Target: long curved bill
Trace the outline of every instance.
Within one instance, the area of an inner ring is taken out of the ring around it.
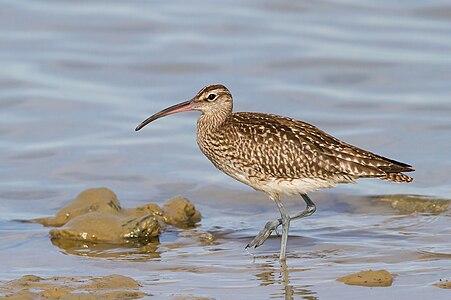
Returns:
[[[193,101],[195,100],[189,100],[172,106],[165,109],[151,116],[145,120],[135,128],[135,131],[138,131],[148,124],[162,117],[173,114],[181,112],[188,111],[192,110],[196,108],[196,102]]]

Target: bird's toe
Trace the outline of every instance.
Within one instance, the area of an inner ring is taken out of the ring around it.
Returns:
[[[278,232],[277,231],[277,227],[281,224],[280,220],[271,220],[273,221],[268,221],[265,226],[258,234],[246,247],[246,249],[253,247],[256,248],[262,245],[272,233],[274,231]]]

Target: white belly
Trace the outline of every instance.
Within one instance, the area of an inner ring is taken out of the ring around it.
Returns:
[[[273,178],[265,179],[254,177],[250,177],[246,174],[235,170],[222,170],[227,174],[237,180],[250,186],[256,190],[265,192],[266,193],[273,197],[277,197],[283,195],[297,195],[321,189],[335,187],[339,183],[353,183],[354,181],[347,178],[333,178],[329,180],[317,178],[305,178],[289,179],[291,180]]]

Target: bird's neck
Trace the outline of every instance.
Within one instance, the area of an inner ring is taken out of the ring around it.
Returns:
[[[197,134],[198,138],[206,137],[208,134],[213,133],[221,127],[224,123],[231,115],[231,111],[225,110],[210,112],[203,113],[199,118],[197,122]]]

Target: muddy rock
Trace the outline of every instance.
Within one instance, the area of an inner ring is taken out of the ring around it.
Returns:
[[[373,287],[387,287],[392,285],[393,279],[393,275],[388,272],[389,271],[383,270],[374,271],[369,269],[368,271],[364,271],[352,274],[342,277],[341,277],[336,280],[349,285],[353,285]]]
[[[126,215],[107,214],[99,212],[94,212],[76,217],[60,228],[51,229],[50,234],[52,238],[62,238],[88,241],[93,242],[107,242],[112,244],[119,243],[123,243],[127,238],[143,239],[147,240],[153,238],[158,237],[161,232],[162,225],[154,216],[150,215],[131,219]]]
[[[191,226],[200,221],[201,217],[200,213],[196,209],[194,205],[189,202],[186,198],[179,196],[167,201],[164,205],[163,210],[166,223],[177,227],[180,226]]]
[[[434,284],[436,286],[443,289],[451,289],[451,281],[445,280],[440,280],[438,283]]]
[[[115,193],[106,188],[91,188],[93,189],[88,189],[82,192],[71,202],[56,213],[55,217],[50,217],[31,220],[34,222],[39,223],[45,226],[58,227],[64,225],[70,220],[78,216],[97,211],[107,213],[109,212],[114,214],[122,209]]]
[[[71,202],[64,207],[53,217],[43,218],[31,220],[31,222],[41,223],[45,226],[51,226],[58,227],[49,231],[52,239],[78,240],[97,243],[101,242],[113,244],[124,244],[131,240],[148,241],[159,236],[165,229],[167,225],[185,228],[193,225],[200,220],[201,216],[193,204],[183,197],[177,197],[166,202],[162,210],[157,204],[151,203],[134,208],[122,208],[114,192],[106,188],[96,188],[83,191]]]

